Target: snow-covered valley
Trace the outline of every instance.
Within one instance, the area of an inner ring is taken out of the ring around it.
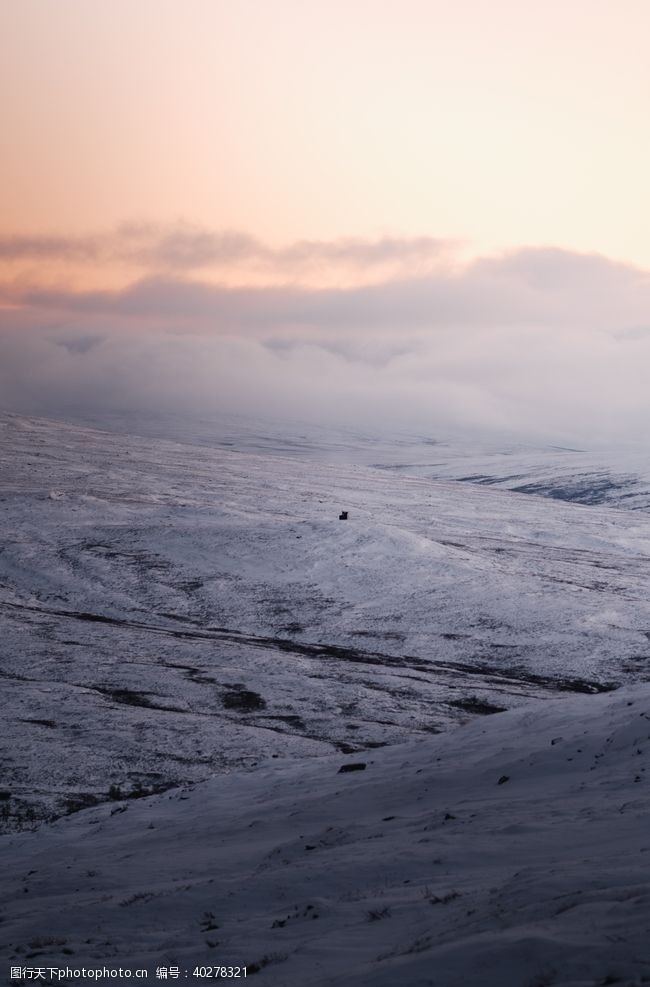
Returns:
[[[231,425],[219,434],[136,434],[5,414],[0,417],[0,594],[3,749],[3,953],[10,962],[129,960],[134,966],[256,964],[262,982],[277,984],[550,984],[641,983],[650,973],[646,776],[650,709],[650,528],[643,464],[563,450],[479,449],[435,441],[377,441],[311,432],[289,436]],[[337,774],[347,762],[366,764],[365,771]]]

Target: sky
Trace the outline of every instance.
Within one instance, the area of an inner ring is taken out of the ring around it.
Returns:
[[[95,409],[242,411],[326,421],[359,418],[434,430],[455,425],[592,441],[644,438],[650,405],[643,374],[650,348],[650,195],[649,59],[650,3],[639,0],[327,0],[5,0],[0,6],[0,125],[3,141],[0,199],[0,406],[48,413],[74,406]]]

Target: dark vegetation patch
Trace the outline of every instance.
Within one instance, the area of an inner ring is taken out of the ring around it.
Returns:
[[[480,485],[495,485],[521,479],[524,477],[524,474],[497,475],[476,474],[472,474],[458,478],[458,482],[472,483]]]
[[[93,686],[94,690],[117,703],[125,705],[168,712],[173,712],[182,713],[186,711],[177,707],[164,706],[153,702],[149,697],[148,693],[137,692],[127,688],[121,688]]]
[[[490,703],[475,696],[471,696],[465,698],[449,701],[448,705],[452,707],[457,708],[469,713],[479,715],[489,715],[504,711],[505,707],[500,706]]]
[[[138,892],[124,899],[118,903],[122,907],[129,906],[136,903],[145,903],[151,900],[156,896],[151,892]]]
[[[581,478],[569,479],[563,483],[541,482],[524,484],[514,488],[516,492],[541,495],[552,499],[589,505],[605,504],[610,500],[613,493],[626,490],[631,482],[635,482],[636,477],[625,477],[615,480],[609,475],[596,475]]]
[[[601,682],[572,678],[561,678],[536,674],[520,667],[501,668],[495,671],[494,666],[483,662],[469,663],[429,660],[409,655],[395,656],[336,645],[308,644],[287,641],[283,639],[246,637],[239,639],[253,645],[257,643],[302,655],[325,660],[329,659],[383,667],[406,668],[435,675],[440,670],[456,672],[463,676],[487,678],[505,684],[514,682],[538,685],[553,691],[565,691],[589,694],[611,692],[620,686],[618,682]],[[481,618],[477,623],[493,630],[502,629],[503,625],[490,618]]]
[[[241,688],[243,689],[235,689],[222,693],[221,698],[223,705],[226,709],[236,710],[242,712],[252,712],[266,708],[266,700],[259,693]]]
[[[97,801],[103,801],[107,798],[113,801],[120,801],[128,799],[136,799],[143,798],[162,793],[178,786],[182,783],[172,780],[150,784],[146,784],[142,779],[137,779],[130,788],[123,788],[115,784],[111,784],[108,790],[107,796],[102,797]]]
[[[10,793],[2,793],[7,796],[0,803],[0,832],[10,832],[31,831],[37,828],[41,822],[50,820],[54,817],[45,810],[43,806],[33,804],[18,797],[12,797]]]
[[[268,720],[281,721],[294,728],[302,730],[307,729],[303,719],[299,715],[291,714],[266,714],[257,718],[260,720]]]
[[[431,893],[425,896],[431,905],[439,904],[446,904],[460,897],[461,893],[455,890],[454,890],[442,895],[438,895]]]
[[[363,745],[359,746],[355,746],[348,743],[344,741],[335,741],[334,744],[337,750],[344,754],[353,754],[363,749]]]
[[[206,674],[202,669],[187,666],[185,667],[186,677],[189,681],[201,684],[216,684],[216,679],[211,676]]]
[[[263,969],[269,965],[286,961],[288,958],[288,954],[284,953],[271,953],[264,956],[255,962],[246,964],[246,976],[258,973]]]
[[[170,789],[178,787],[181,783],[176,780],[164,781],[146,784],[142,779],[137,779],[128,787],[112,783],[106,792],[78,792],[70,794],[59,801],[59,811],[38,817],[38,822],[45,821],[52,821],[63,816],[72,814],[110,801],[122,801],[142,798],[162,793]]]
[[[370,922],[378,921],[390,917],[391,913],[389,907],[385,907],[381,909],[372,909],[367,912],[367,920]]]
[[[204,583],[201,578],[195,578],[186,580],[180,584],[180,588],[188,592],[194,592],[203,587]]]
[[[349,633],[356,637],[364,637],[382,640],[401,641],[405,641],[405,633],[394,631],[382,631],[360,630],[353,630]]]
[[[587,505],[607,504],[614,494],[630,497],[636,494],[624,493],[633,484],[638,483],[638,478],[632,475],[616,476],[607,472],[597,472],[592,474],[586,474],[560,479],[524,483],[511,487],[514,492],[537,495],[553,499]],[[471,474],[457,478],[459,482],[486,485],[496,485],[524,479],[524,475],[501,475]]]
[[[60,815],[68,815],[96,805],[103,801],[102,797],[94,793],[80,793],[69,794],[62,800],[61,805],[63,811]]]
[[[302,643],[286,639],[243,634],[226,628],[214,627],[206,628],[198,626],[192,629],[178,630],[157,625],[83,612],[62,610],[25,604],[15,604],[3,601],[0,606],[10,609],[48,614],[83,621],[100,622],[137,631],[142,630],[182,639],[223,640],[246,644],[252,647],[270,648],[324,661],[339,661],[383,667],[408,669],[434,676],[440,671],[456,673],[465,678],[485,678],[501,684],[520,683],[538,685],[551,691],[565,691],[589,694],[609,692],[619,687],[620,683],[591,681],[575,678],[560,678],[535,674],[521,667],[500,668],[497,672],[493,666],[484,662],[469,663],[429,660],[410,655],[395,656],[382,653],[335,645]],[[479,619],[478,625],[496,629],[504,627],[492,619]],[[12,673],[11,678],[21,680],[25,678]],[[117,690],[126,694],[130,690]]]

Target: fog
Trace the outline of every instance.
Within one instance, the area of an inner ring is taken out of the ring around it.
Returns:
[[[110,410],[210,414],[224,411],[336,423],[415,428],[429,432],[447,429],[488,430],[529,438],[591,443],[644,440],[650,405],[645,369],[650,358],[650,277],[647,272],[594,255],[533,248],[459,265],[438,264],[415,277],[400,276],[358,287],[307,288],[287,281],[268,287],[227,287],[181,273],[153,271],[119,291],[84,291],[45,287],[33,279],[5,283],[0,314],[0,402],[6,410],[57,415],[73,409],[97,413]],[[407,258],[422,250],[438,255],[439,243],[390,240],[381,249],[347,244],[355,259],[399,254],[402,241]],[[292,270],[292,253],[289,247],[273,261]],[[338,263],[343,246],[329,250]],[[329,254],[322,243],[315,252],[322,258]]]

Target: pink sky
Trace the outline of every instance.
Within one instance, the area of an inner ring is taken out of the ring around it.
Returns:
[[[643,0],[339,0],[5,0],[0,8],[3,162],[0,212],[5,233],[84,233],[108,230],[125,221],[171,222],[180,219],[212,229],[238,229],[278,246],[298,240],[389,235],[461,239],[478,251],[522,245],[553,245],[600,253],[650,267],[649,213],[650,133],[648,126],[650,5]]]
[[[521,417],[530,365],[518,357],[527,333],[547,333],[535,385],[561,409],[560,426],[573,407],[577,374],[582,402],[601,399],[605,367],[616,372],[623,430],[650,412],[636,371],[650,318],[650,195],[649,60],[650,4],[643,0],[218,0],[5,0],[0,6],[0,125],[3,143],[0,207],[0,348],[5,346],[5,403],[24,387],[53,394],[84,378],[102,340],[147,333],[148,366],[157,367],[168,333],[220,338],[211,363],[228,377],[228,360],[236,361],[241,389],[285,393],[288,346],[311,395],[319,361],[345,360],[333,373],[355,390],[353,367],[363,367],[364,406],[381,403],[388,367],[394,393],[409,394],[409,374],[421,381],[420,415],[427,414],[425,366],[431,388],[456,387],[458,406],[493,409],[496,426]],[[116,352],[103,367],[117,385],[125,363],[140,356]],[[186,357],[209,389],[199,345]],[[48,369],[69,357],[72,361],[52,382]],[[301,345],[318,349],[301,363],[295,355]],[[324,390],[321,405],[342,403]]]

